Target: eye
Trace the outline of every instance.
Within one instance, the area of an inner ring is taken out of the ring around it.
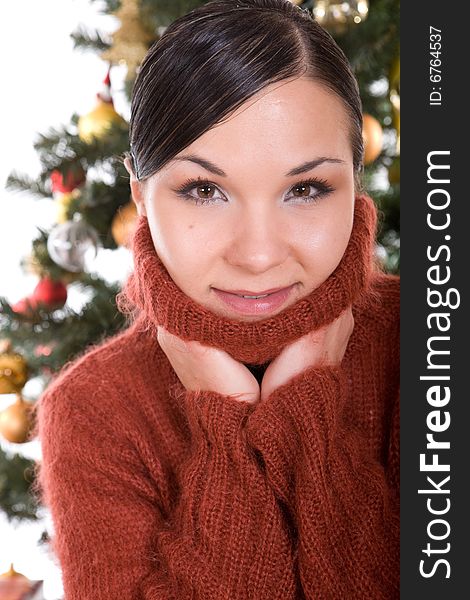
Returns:
[[[225,200],[223,196],[219,197],[214,195],[216,191],[219,191],[217,187],[211,182],[198,177],[197,179],[188,179],[179,189],[175,190],[178,195],[197,204],[209,204],[221,198]],[[196,194],[191,194],[189,193],[195,189]]]
[[[311,203],[316,202],[320,198],[334,191],[334,189],[326,180],[320,179],[309,179],[296,183],[291,189],[292,192],[296,192],[290,197],[298,198],[303,202]]]
[[[209,181],[199,177],[196,179],[189,179],[179,188],[175,192],[180,196],[196,204],[211,204],[218,200],[227,201],[223,195],[217,197],[216,193],[220,191],[216,185]],[[293,196],[287,197],[287,199],[294,198],[299,198],[302,203],[314,203],[321,197],[326,195],[334,191],[333,187],[329,185],[327,181],[322,179],[309,179],[298,182],[289,191],[294,192]],[[194,191],[196,193],[189,193]]]

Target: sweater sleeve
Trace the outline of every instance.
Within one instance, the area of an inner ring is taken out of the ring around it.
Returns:
[[[251,417],[248,438],[263,456],[270,484],[289,509],[298,532],[298,566],[305,600],[335,600],[339,598],[350,600],[396,600],[399,596],[399,401],[397,397],[386,447],[387,457],[384,464],[372,457],[363,433],[344,420],[342,408],[346,402],[347,376],[342,367],[311,367],[276,389]]]
[[[104,410],[103,405],[92,399],[77,387],[56,386],[42,394],[38,416],[39,434],[43,454],[39,480],[44,493],[44,502],[50,509],[54,527],[53,548],[61,567],[66,600],[108,600],[113,597],[131,600],[164,600],[179,599],[232,600],[249,598],[294,600],[296,596],[293,544],[280,507],[255,457],[247,446],[244,427],[251,405],[214,393],[185,392],[184,398],[192,440],[191,450],[182,470],[181,493],[170,515],[163,510],[162,494],[168,494],[168,486],[157,456],[152,457],[152,478],[139,450],[138,432],[132,433],[132,425]],[[155,485],[155,471],[161,471],[161,486]]]

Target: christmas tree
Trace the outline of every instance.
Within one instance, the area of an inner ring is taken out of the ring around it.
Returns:
[[[15,400],[0,415],[0,436],[19,446],[28,440],[34,425],[34,402],[25,402],[20,392],[30,378],[39,377],[45,390],[50,379],[63,365],[84,353],[90,346],[119,331],[125,324],[123,315],[117,310],[115,300],[120,288],[88,270],[99,249],[114,250],[127,247],[137,213],[130,197],[129,178],[122,161],[123,153],[129,150],[127,123],[114,108],[112,78],[114,65],[127,65],[124,89],[129,102],[138,68],[148,49],[175,18],[204,3],[199,0],[106,0],[101,2],[103,14],[115,14],[121,25],[111,36],[80,27],[73,35],[76,47],[98,53],[103,60],[104,80],[97,83],[96,107],[86,115],[73,114],[68,124],[39,135],[35,145],[42,167],[41,175],[34,180],[16,171],[9,176],[8,189],[26,191],[40,198],[49,198],[56,206],[56,223],[49,231],[41,228],[22,264],[23,269],[38,275],[37,285],[29,296],[12,305],[0,296],[0,394],[16,394]],[[353,0],[338,2],[334,0],[309,0],[294,3],[307,10],[331,33],[348,57],[359,83],[363,103],[365,151],[364,187],[376,202],[383,215],[379,229],[377,253],[387,271],[397,273],[399,269],[399,153],[400,131],[399,60],[399,0]],[[9,519],[36,519],[39,506],[30,491],[34,480],[34,462],[17,455],[9,458],[0,449],[0,507]],[[72,310],[66,302],[71,285],[83,293],[84,302],[80,310]]]

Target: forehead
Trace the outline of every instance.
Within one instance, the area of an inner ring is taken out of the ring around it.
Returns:
[[[342,102],[335,94],[319,83],[303,77],[291,80],[274,83],[259,92],[247,101],[228,117],[201,136],[184,150],[226,152],[229,146],[233,157],[240,154],[247,160],[257,157],[263,152],[266,157],[276,153],[288,154],[292,163],[292,153],[304,153],[306,149],[323,155],[328,153],[344,160],[352,160],[352,152],[349,139],[349,116]]]

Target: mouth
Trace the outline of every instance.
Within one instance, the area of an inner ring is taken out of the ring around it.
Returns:
[[[241,314],[248,315],[253,315],[268,314],[285,304],[292,292],[296,284],[293,284],[287,287],[270,289],[260,292],[256,292],[245,290],[235,290],[229,291],[212,288],[216,295],[223,303]]]
[[[264,297],[270,294],[286,289],[291,286],[280,288],[273,288],[268,290],[257,292],[250,291],[246,290],[219,290],[228,293],[229,293],[244,297],[253,298],[257,298]]]

